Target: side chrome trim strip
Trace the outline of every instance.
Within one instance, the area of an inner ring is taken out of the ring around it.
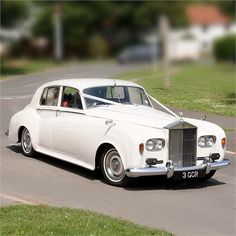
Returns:
[[[46,107],[48,108],[40,107],[35,110],[39,113],[42,111],[50,111],[64,113],[70,113],[84,115],[86,114],[82,111],[84,110],[78,109],[78,110],[71,108],[71,110],[67,110],[62,108],[63,107],[59,107],[55,106],[55,108],[50,108]]]

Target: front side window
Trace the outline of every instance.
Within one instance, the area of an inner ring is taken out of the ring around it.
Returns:
[[[126,104],[140,105],[152,107],[148,99],[146,94],[142,88],[129,86],[102,86],[100,87],[96,87],[88,88],[84,90],[84,93],[89,95],[104,99],[119,103]],[[108,103],[89,98],[85,98],[85,100],[87,107],[92,107],[100,105],[104,105],[108,104]]]
[[[80,94],[78,90],[74,88],[70,87],[64,87],[63,90],[61,105],[63,107],[73,108],[82,109],[82,104]]]
[[[57,106],[58,102],[59,92],[60,88],[58,87],[47,87],[49,88],[45,88],[42,95],[40,102],[40,105],[51,106]]]
[[[150,106],[149,100],[148,100],[146,95],[143,90],[139,89],[141,88],[132,87],[128,87],[128,91],[130,100],[130,103],[135,104],[141,105]]]

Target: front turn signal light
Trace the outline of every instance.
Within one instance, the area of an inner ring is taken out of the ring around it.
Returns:
[[[222,138],[221,142],[222,146],[222,148],[225,148],[226,144],[226,138]]]
[[[141,155],[143,154],[144,150],[144,144],[142,143],[140,144],[139,145],[139,151]]]

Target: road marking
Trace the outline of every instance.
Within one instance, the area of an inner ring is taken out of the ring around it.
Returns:
[[[235,155],[236,153],[236,152],[226,150],[227,155],[228,154],[232,154]]]
[[[15,196],[5,194],[1,193],[0,192],[0,196],[11,201],[17,202],[30,205],[35,205],[36,203],[26,200],[23,199]]]
[[[5,98],[0,98],[3,100],[13,100],[15,98],[7,97]]]
[[[63,76],[66,78],[69,76],[72,77],[73,76],[74,78],[75,74],[76,73],[68,73]]]
[[[29,87],[38,83],[38,82],[34,83],[30,83],[23,86],[24,87]]]
[[[1,100],[10,100],[19,99],[23,99],[32,98],[33,95],[26,95],[28,96],[23,96],[9,97],[1,97]]]

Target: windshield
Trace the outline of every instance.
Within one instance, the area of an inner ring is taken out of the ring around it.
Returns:
[[[83,91],[84,93],[95,97],[101,98],[106,100],[123,104],[129,104],[147,106],[151,107],[151,105],[148,99],[146,94],[142,88],[130,86],[103,86],[101,87],[94,87],[88,88]],[[90,107],[94,107],[100,105],[105,105],[110,104],[104,101],[100,101],[95,99],[87,98],[85,97],[86,106],[89,108]]]

